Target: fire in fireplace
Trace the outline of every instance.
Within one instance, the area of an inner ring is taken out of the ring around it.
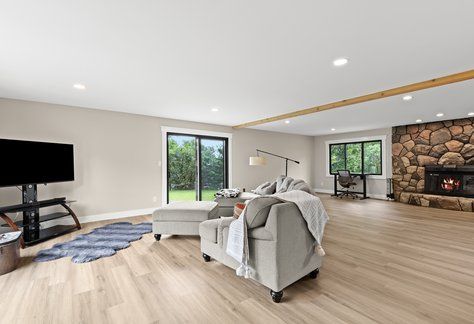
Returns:
[[[434,165],[434,166],[425,166],[425,185],[424,192],[430,194],[447,195],[469,197],[474,197],[474,166],[442,166]]]
[[[442,180],[441,187],[442,189],[449,192],[456,190],[458,190],[461,184],[461,181],[456,179],[452,177],[446,177]]]

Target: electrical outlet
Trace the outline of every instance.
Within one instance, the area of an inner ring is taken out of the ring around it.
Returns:
[[[155,196],[153,196],[152,199],[153,202],[157,202],[157,197]]]
[[[324,181],[321,181],[320,185],[323,186],[324,186]]]

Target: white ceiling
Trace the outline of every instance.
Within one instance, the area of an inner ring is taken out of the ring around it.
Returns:
[[[142,114],[225,125],[232,125],[467,70],[474,69],[474,1],[470,0],[324,1],[278,1],[182,0],[168,1],[146,0],[83,0],[79,1],[57,0],[0,0],[0,97],[14,98]],[[339,132],[370,129],[410,123],[416,119],[433,120],[438,111],[444,112],[446,118],[462,117],[474,109],[474,80],[415,93],[413,101],[403,102],[399,96],[293,119],[289,125],[281,122],[255,127],[277,131],[313,135],[328,134],[333,126]],[[339,57],[347,57],[351,60],[347,66],[339,68],[332,67],[332,60]],[[80,91],[72,88],[73,83],[84,83],[88,90]],[[219,112],[211,113],[211,107],[219,107]]]

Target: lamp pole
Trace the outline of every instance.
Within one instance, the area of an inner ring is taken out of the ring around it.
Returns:
[[[277,157],[285,160],[285,176],[289,175],[288,174],[288,163],[289,161],[293,162],[297,164],[300,164],[300,162],[287,157],[286,157],[272,153],[265,151],[257,149],[257,155],[258,157],[259,153],[262,153]]]

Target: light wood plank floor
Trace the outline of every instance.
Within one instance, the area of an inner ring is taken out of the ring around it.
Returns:
[[[74,264],[67,258],[45,263],[35,263],[30,260],[39,249],[50,247],[53,243],[71,239],[77,232],[22,251],[23,260],[19,269],[0,278],[0,323],[159,323],[189,322],[196,323],[227,323],[238,322],[261,323],[291,323],[295,322],[326,323],[459,323],[474,322],[474,214],[417,207],[391,202],[370,199],[365,201],[341,200],[321,195],[331,218],[326,229],[324,244],[327,255],[318,280],[305,278],[285,290],[283,302],[277,305],[272,302],[267,288],[248,280],[236,277],[234,271],[216,262],[204,263],[200,254],[198,237],[166,237],[156,244],[151,233],[114,256],[85,264]],[[81,232],[85,232],[104,223],[87,224]],[[150,217],[138,217],[129,220],[133,222],[148,221]]]

